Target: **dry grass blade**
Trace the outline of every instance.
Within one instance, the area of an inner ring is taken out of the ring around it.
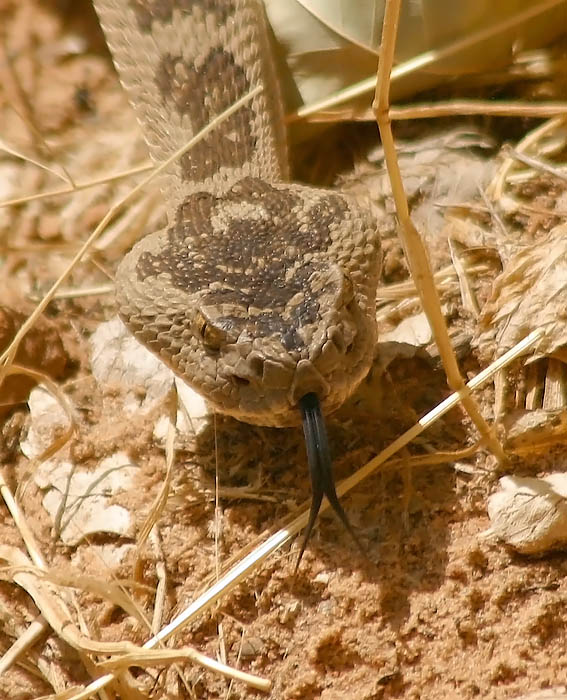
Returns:
[[[479,306],[473,290],[471,282],[462,259],[462,246],[457,240],[449,239],[449,246],[451,254],[451,258],[457,275],[463,307],[477,318],[479,314]]]
[[[559,101],[530,103],[518,101],[469,99],[456,99],[431,103],[416,103],[402,107],[391,107],[389,111],[391,121],[399,121],[466,116],[516,117],[521,118],[549,118],[565,114],[567,110],[567,103]],[[339,111],[329,109],[318,111],[308,119],[310,123],[333,123],[339,121],[371,121],[376,117],[372,108],[361,108],[357,105],[350,108],[344,107]],[[289,123],[294,121],[291,117]]]
[[[101,296],[105,296],[114,292],[114,285],[110,284],[103,284],[92,287],[81,287],[80,289],[70,288],[60,289],[53,297],[54,300],[77,299],[84,297]]]
[[[30,156],[24,154],[12,148],[0,140],[0,150],[1,150],[19,159],[28,161],[37,167],[46,171],[52,174],[58,178],[65,181],[69,186],[68,191],[72,192],[75,188],[74,183],[70,179],[67,173],[55,168],[49,164],[38,160]],[[0,206],[6,206],[4,203]]]
[[[524,154],[528,152],[540,141],[560,127],[567,120],[567,116],[560,116],[545,122],[537,128],[533,130],[516,145],[515,150],[516,153]],[[514,158],[510,157],[505,159],[494,180],[487,189],[487,195],[491,197],[495,202],[503,198],[507,180],[510,173],[516,163]]]
[[[153,527],[158,520],[166,505],[173,476],[173,471],[175,460],[175,426],[177,414],[177,393],[174,385],[168,396],[168,424],[166,440],[166,475],[157,497],[152,505],[144,523],[141,528],[137,541],[138,551],[144,545]]]
[[[34,564],[39,568],[46,570],[45,562],[36,541],[32,531],[28,524],[26,519],[19,506],[1,472],[0,474],[0,492],[19,532],[26,546],[29,555]]]
[[[166,599],[168,587],[168,574],[164,559],[161,539],[159,531],[156,527],[150,533],[150,540],[156,563],[155,566],[155,572],[158,583],[155,591],[151,629],[152,634],[156,634],[159,630],[161,626],[166,606]],[[139,559],[134,571],[136,571],[141,568]]]
[[[76,182],[71,186],[57,190],[32,194],[0,202],[0,208],[20,205],[28,202],[52,198],[73,193],[82,190],[89,189],[104,184],[108,184],[141,173],[153,170],[155,166],[151,163],[143,163],[137,166],[133,166],[126,171],[106,175],[84,182]],[[36,161],[30,160],[33,164]],[[35,163],[41,167],[41,164]]]
[[[43,636],[49,629],[49,624],[42,615],[39,615],[29,626],[26,630],[3,655],[0,659],[0,677],[10,669],[25,652],[36,644],[41,636]]]
[[[143,612],[127,592],[128,588],[149,592],[153,589],[149,586],[133,580],[102,579],[87,575],[77,570],[71,569],[67,571],[49,570],[44,572],[30,571],[42,580],[47,581],[62,588],[79,588],[83,591],[92,594],[105,600],[120,608],[133,618],[149,627],[149,624]]]
[[[134,651],[137,647],[129,641],[115,642],[98,642],[85,636],[73,622],[70,614],[64,603],[60,588],[41,580],[41,571],[34,570],[24,555],[17,549],[0,545],[0,558],[4,559],[10,567],[13,581],[28,593],[55,633],[78,652],[100,654],[114,654]]]
[[[98,668],[104,671],[121,672],[132,666],[159,666],[190,661],[233,680],[244,682],[249,686],[265,692],[269,691],[271,686],[270,681],[258,677],[229,667],[202,654],[191,648],[179,648],[175,649],[142,650],[122,655],[98,664]],[[85,695],[72,695],[73,700],[77,700]]]
[[[314,117],[320,113],[342,104],[354,98],[370,93],[376,87],[376,79],[374,75],[366,79],[348,87],[321,100],[304,106],[293,112],[287,115],[285,120],[287,124],[292,124],[302,120],[317,121]],[[333,114],[333,120],[336,121],[336,114]],[[323,119],[325,122],[329,119]]]
[[[496,100],[492,101],[468,99],[457,99],[433,104],[413,104],[407,107],[392,107],[389,111],[389,115],[392,120],[410,120],[448,117],[462,115],[472,116],[476,115],[500,117],[539,118],[547,118],[559,116],[565,114],[567,110],[567,103],[558,101],[532,103],[517,101]]]
[[[567,171],[559,169],[547,163],[517,151],[506,145],[503,149],[504,154],[526,165],[535,170],[545,173],[547,173],[563,181],[567,181]]]
[[[388,0],[384,21],[382,49],[378,70],[377,83],[378,87],[374,107],[382,141],[389,176],[399,222],[399,234],[410,270],[437,344],[450,387],[455,391],[460,391],[464,386],[464,381],[460,373],[441,308],[440,302],[427,254],[420,236],[411,219],[398,163],[391,125],[388,115],[389,105],[389,78],[393,60],[400,5],[400,0]],[[463,405],[483,438],[496,456],[503,461],[505,457],[501,446],[484,419],[474,399],[469,396],[463,396]]]

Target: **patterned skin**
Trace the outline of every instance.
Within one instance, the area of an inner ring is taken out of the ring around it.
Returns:
[[[144,238],[129,252],[116,273],[118,312],[132,332],[220,411],[254,424],[281,426],[300,424],[298,399],[307,392],[317,393],[325,414],[334,411],[351,393],[369,370],[375,344],[375,294],[380,264],[380,248],[375,222],[351,200],[336,192],[287,183],[287,161],[282,112],[261,3],[250,0],[128,0],[94,0],[120,76],[141,123],[152,157],[161,163],[218,114],[259,85],[263,90],[171,166],[161,184],[168,203],[169,227]]]
[[[221,412],[258,425],[285,426],[304,424],[313,494],[311,511],[301,554],[304,550],[324,494],[349,531],[354,535],[336,495],[322,411],[330,414],[352,393],[371,367],[376,340],[375,297],[381,260],[376,222],[352,200],[337,192],[289,183],[283,112],[270,49],[266,20],[261,0],[94,0],[118,73],[142,127],[151,157],[161,164],[227,108],[251,93],[251,98],[167,168],[161,184],[168,211],[168,227],[143,238],[122,261],[116,273],[116,296],[120,315],[133,334]]]

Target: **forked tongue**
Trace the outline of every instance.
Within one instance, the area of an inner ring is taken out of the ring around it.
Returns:
[[[332,471],[332,463],[324,418],[322,414],[318,397],[315,393],[309,393],[300,398],[299,405],[301,410],[308,462],[312,493],[312,497],[308,522],[305,530],[301,549],[296,562],[294,573],[296,573],[310,537],[320,509],[323,497],[326,496],[331,506],[363,554],[364,550],[349,521],[345,512],[339,501],[336,491]]]

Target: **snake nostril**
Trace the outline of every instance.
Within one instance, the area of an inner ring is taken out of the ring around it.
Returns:
[[[255,354],[251,354],[249,361],[249,367],[256,377],[260,378],[263,376],[264,366],[264,359],[259,355]]]
[[[228,369],[227,373],[228,377],[233,384],[240,387],[246,387],[252,385],[256,385],[262,376],[261,363],[258,371],[258,361],[262,358],[253,356],[245,359],[241,357]]]

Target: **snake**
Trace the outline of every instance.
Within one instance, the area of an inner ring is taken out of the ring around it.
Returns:
[[[324,417],[339,408],[366,376],[372,364],[377,339],[376,290],[382,264],[377,222],[367,209],[342,192],[291,182],[282,96],[275,65],[272,39],[262,0],[93,0],[117,73],[131,103],[154,163],[163,165],[159,183],[167,214],[167,226],[140,239],[121,261],[114,276],[118,314],[133,335],[221,413],[255,425],[282,427],[303,425],[312,492],[310,513],[298,562],[306,546],[324,496],[358,543],[336,493]],[[240,100],[240,107],[224,118],[223,113]],[[194,138],[192,148],[183,149]]]

